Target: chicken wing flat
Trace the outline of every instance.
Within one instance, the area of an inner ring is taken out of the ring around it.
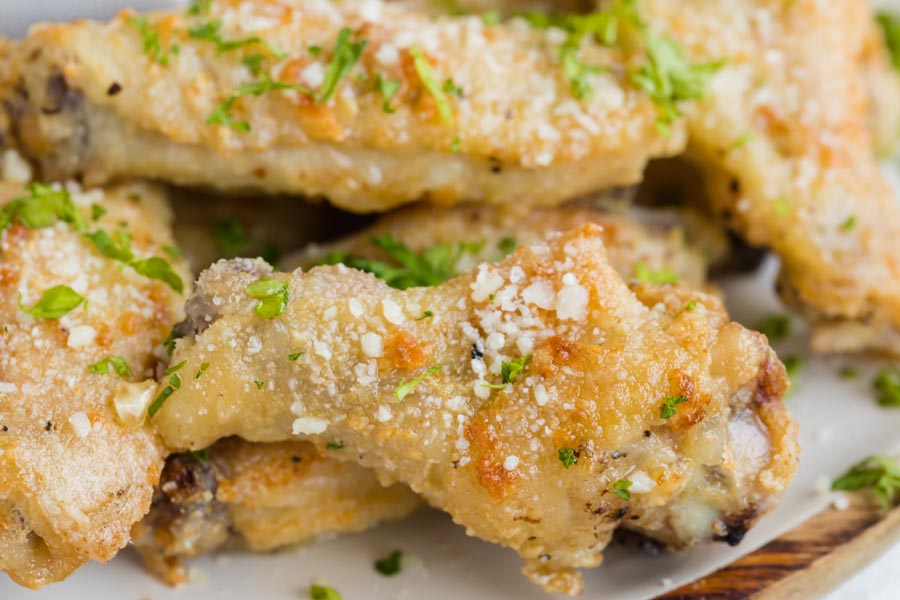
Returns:
[[[469,534],[516,549],[526,560],[525,573],[548,590],[576,593],[582,585],[574,568],[596,566],[614,530],[621,525],[678,548],[711,537],[736,543],[758,515],[772,507],[796,468],[796,427],[780,400],[787,385],[784,369],[762,336],[729,321],[717,298],[676,286],[643,284],[630,290],[606,260],[597,225],[587,225],[541,244],[522,248],[496,265],[485,264],[437,286],[394,290],[372,275],[342,265],[317,267],[305,273],[277,274],[259,260],[221,261],[204,273],[186,309],[192,333],[178,340],[170,367],[190,374],[207,364],[200,379],[163,380],[150,410],[168,445],[183,450],[200,449],[230,435],[264,443],[306,438],[322,449],[329,443],[346,447],[335,458],[353,461],[406,484],[466,527]]]
[[[201,454],[179,454],[168,457],[150,514],[132,531],[132,541],[151,570],[170,583],[184,583],[188,573],[179,559],[225,548],[266,551],[327,535],[361,531],[381,522],[404,517],[421,504],[421,500],[406,487],[398,484],[385,487],[379,484],[373,472],[348,462],[323,459],[313,445],[306,442],[250,443],[233,437],[216,443]],[[342,448],[331,446],[327,453],[343,452]]]
[[[21,145],[40,164],[45,178],[81,175],[91,184],[125,176],[152,177],[179,183],[328,196],[338,207],[358,212],[380,211],[424,196],[440,202],[463,199],[550,204],[594,190],[637,182],[648,158],[679,152],[684,146],[683,130],[676,125],[670,135],[661,135],[656,126],[656,106],[615,67],[619,50],[590,43],[569,58],[565,70],[560,52],[566,36],[530,27],[523,21],[488,26],[477,16],[436,16],[381,1],[357,2],[255,0],[214,2],[208,15],[196,17],[181,11],[136,16],[124,13],[108,23],[88,22],[38,26],[14,50],[12,78],[18,81],[10,103]],[[578,79],[566,76],[581,60],[593,66],[578,67]]]
[[[84,193],[36,185],[27,190],[19,185],[1,184],[0,193],[2,231],[0,235],[0,439],[0,570],[22,585],[34,587],[61,580],[88,560],[106,561],[127,543],[131,526],[147,512],[162,465],[163,450],[156,436],[146,425],[146,400],[152,400],[153,382],[139,382],[149,376],[158,359],[153,351],[182,316],[183,297],[177,288],[184,273],[176,261],[171,262],[166,281],[158,279],[164,246],[170,242],[170,211],[158,188],[140,183]],[[99,252],[101,247],[131,255],[130,267]]]
[[[689,152],[705,172],[712,202],[721,219],[753,245],[772,247],[783,261],[781,284],[785,297],[807,315],[815,326],[814,349],[825,351],[875,349],[900,354],[900,206],[878,169],[869,123],[871,114],[866,72],[881,70],[884,79],[891,80],[883,50],[866,43],[872,36],[873,13],[865,0],[779,2],[723,0],[674,3],[663,0],[639,0],[637,4],[650,25],[681,41],[693,60],[723,58],[727,60],[711,83],[706,97],[688,109]]]
[[[468,270],[481,262],[498,260],[520,245],[530,245],[544,241],[549,234],[594,223],[600,226],[599,234],[605,247],[610,264],[624,279],[679,281],[697,288],[704,287],[709,264],[721,258],[727,251],[727,240],[711,223],[698,214],[689,211],[649,210],[617,207],[611,202],[597,204],[581,203],[546,209],[520,210],[502,207],[469,204],[450,208],[441,208],[421,205],[403,209],[382,218],[373,226],[336,243],[322,246],[314,245],[302,252],[286,257],[282,264],[286,271],[299,266],[306,268],[319,264],[340,262],[387,276],[396,287],[406,287],[410,284],[429,285],[436,282],[417,279],[407,280],[408,270],[394,275],[382,271],[391,268],[390,260],[403,259],[403,250],[395,242],[432,261],[439,277],[449,277]]]

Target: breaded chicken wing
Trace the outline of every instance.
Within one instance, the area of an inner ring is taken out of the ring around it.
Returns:
[[[599,232],[611,265],[625,280],[655,280],[678,281],[697,288],[704,287],[709,264],[722,258],[728,249],[727,239],[698,213],[657,209],[617,208],[612,200],[570,204],[559,208],[530,210],[469,204],[451,208],[416,206],[400,210],[382,218],[372,227],[332,244],[311,246],[302,252],[286,257],[280,265],[286,270],[326,263],[347,262],[352,266],[374,260],[386,265],[396,258],[397,250],[391,251],[391,240],[397,241],[414,251],[446,254],[447,277],[463,272],[481,262],[498,260],[520,245],[531,245],[545,240],[549,234],[593,223],[600,225]]]
[[[405,483],[479,537],[513,548],[526,559],[525,573],[548,590],[576,593],[582,585],[574,568],[596,566],[616,527],[627,527],[676,547],[715,537],[736,543],[756,517],[773,506],[796,468],[796,427],[780,400],[787,385],[784,370],[763,337],[729,321],[717,298],[674,286],[644,284],[630,290],[607,262],[597,226],[587,225],[541,244],[521,248],[497,265],[484,264],[438,286],[395,290],[374,276],[341,265],[317,267],[305,273],[275,274],[262,260],[221,261],[203,274],[186,309],[191,333],[177,342],[172,362],[188,374],[208,364],[201,378],[162,382],[150,411],[167,442],[176,449],[197,449],[234,434],[260,443],[306,438],[319,447],[341,443],[347,451],[333,454]]]
[[[372,472],[353,464],[323,458],[311,443],[301,442],[253,444],[234,437],[216,443],[201,454],[179,454],[168,457],[149,515],[132,531],[132,541],[151,570],[170,583],[184,583],[188,574],[179,559],[225,548],[242,548],[254,551],[265,551],[313,539],[320,535],[361,531],[381,522],[404,517],[421,504],[421,500],[404,485],[381,486]],[[327,454],[342,452],[343,448],[332,446]]]
[[[641,14],[654,28],[680,41],[693,60],[727,58],[708,90],[707,98],[687,109],[691,155],[704,172],[715,212],[751,244],[774,248],[784,263],[780,281],[784,296],[809,317],[815,327],[813,346],[819,351],[880,350],[900,355],[900,205],[879,171],[869,127],[871,111],[866,84],[874,68],[890,79],[883,48],[871,45],[873,14],[866,0],[780,2],[775,0],[701,0],[675,3],[664,0],[638,0]]]
[[[151,376],[158,359],[153,350],[182,316],[183,298],[174,280],[186,274],[177,261],[172,261],[167,282],[154,277],[162,273],[158,259],[130,264],[104,256],[86,232],[107,231],[119,251],[132,253],[135,261],[164,254],[163,246],[171,242],[169,208],[157,187],[135,183],[99,191],[67,193],[41,185],[26,191],[20,185],[0,184],[1,223],[0,244],[0,419],[0,570],[24,586],[35,587],[61,580],[89,560],[107,561],[128,542],[130,527],[146,513],[162,465],[163,449],[154,433],[145,426],[146,402],[152,400],[153,382],[138,382]]]
[[[477,16],[434,17],[393,3],[344,1],[245,0],[214,2],[210,14],[194,18],[182,11],[137,16],[125,13],[107,23],[88,22],[38,26],[14,50],[12,78],[18,83],[10,103],[21,147],[42,166],[43,177],[81,176],[91,184],[125,176],[154,177],[178,183],[326,196],[338,206],[355,212],[380,211],[423,197],[442,202],[465,199],[550,205],[593,190],[637,182],[648,158],[680,152],[684,146],[683,129],[676,123],[668,136],[657,131],[655,105],[618,67],[620,51],[595,44],[561,54],[565,35],[530,27],[524,20],[488,26]]]

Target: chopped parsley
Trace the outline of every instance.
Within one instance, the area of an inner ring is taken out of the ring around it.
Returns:
[[[0,212],[0,230],[6,228],[13,220],[30,229],[36,229],[48,227],[60,221],[70,224],[77,231],[82,232],[87,229],[87,223],[72,201],[68,192],[64,189],[58,189],[50,185],[34,182],[24,186],[30,194],[12,199]]]
[[[162,343],[162,344],[170,358],[174,351],[176,343],[178,337],[174,329],[173,329]]]
[[[776,213],[781,216],[786,217],[791,215],[791,207],[790,203],[787,199],[783,198],[778,198],[774,203],[774,208]]]
[[[100,205],[95,203],[91,204],[91,220],[96,221],[103,217],[107,213],[107,209]]]
[[[212,230],[213,236],[219,251],[224,257],[233,257],[239,255],[249,244],[243,225],[239,219],[231,217],[216,221],[213,225]]]
[[[873,455],[861,461],[852,467],[844,474],[832,482],[831,489],[841,491],[853,491],[865,489],[871,489],[878,499],[884,510],[888,510],[894,503],[900,484],[900,466],[891,457],[884,455]]]
[[[149,278],[161,281],[165,283],[178,293],[183,293],[183,282],[173,269],[170,263],[161,257],[152,257],[144,259],[140,259],[135,256],[130,247],[131,238],[125,232],[116,232],[112,237],[105,231],[99,230],[86,235],[93,243],[100,254],[108,258],[119,261],[132,268],[139,274]]]
[[[755,138],[753,131],[749,130],[745,131],[733,141],[729,148],[731,150],[738,150],[743,148]]]
[[[849,366],[844,366],[839,370],[839,375],[842,379],[849,380],[854,380],[859,378],[860,373],[856,368]]]
[[[262,65],[265,59],[263,55],[258,53],[254,53],[246,56],[242,59],[242,63],[246,66],[249,72],[253,75],[258,76],[262,71]]]
[[[336,442],[327,442],[326,445],[326,449],[329,450],[339,450],[344,448],[346,446],[342,443]]]
[[[158,396],[154,400],[148,408],[148,413],[151,418],[155,417],[155,416],[163,406],[169,397],[175,392],[176,388],[170,384],[166,386]]]
[[[430,368],[424,373],[413,379],[407,382],[403,379],[401,379],[399,384],[395,387],[393,394],[397,402],[402,401],[415,387],[425,379],[441,372],[443,368],[439,365],[435,365]]]
[[[231,111],[238,99],[246,95],[259,96],[270,91],[285,90],[291,90],[312,97],[313,93],[305,87],[285,82],[275,81],[267,78],[260,81],[242,84],[207,117],[206,123],[225,126],[240,132],[248,132],[251,128],[247,121],[238,120],[232,115]]]
[[[207,464],[209,459],[207,449],[197,451],[189,450],[186,454],[201,463]]]
[[[441,118],[444,123],[448,125],[452,125],[454,121],[453,113],[446,95],[441,85],[436,77],[429,61],[417,46],[410,46],[409,51],[413,59],[414,67],[425,88],[434,100]]]
[[[258,390],[262,390],[265,384],[265,382],[261,380],[254,380],[254,384]]]
[[[315,98],[316,104],[325,104],[333,97],[339,83],[351,70],[360,57],[364,48],[368,44],[367,40],[361,40],[357,42],[350,42],[351,32],[349,28],[343,27],[338,34],[331,62],[325,72],[324,78]]]
[[[461,243],[456,245],[446,244],[438,244],[417,253],[388,233],[371,237],[369,242],[383,251],[399,266],[376,260],[351,256],[338,252],[331,253],[323,259],[322,264],[341,264],[371,273],[384,280],[389,286],[399,289],[406,289],[411,287],[432,286],[442,283],[458,274],[456,266],[463,254],[477,254],[481,247],[479,244]]]
[[[312,584],[310,587],[309,593],[311,600],[343,600],[341,594],[334,588],[330,586],[318,584]]]
[[[58,285],[44,291],[38,302],[30,308],[25,308],[19,300],[19,307],[25,312],[35,317],[47,319],[57,319],[69,313],[84,302],[84,298],[76,292],[71,287],[64,285]]]
[[[635,279],[641,283],[662,284],[677,284],[681,280],[675,272],[668,268],[664,268],[657,270],[652,270],[645,262],[640,262],[635,265]]]
[[[504,237],[498,242],[497,247],[501,253],[505,256],[510,254],[515,251],[518,246],[518,241],[513,237],[508,236]]]
[[[676,414],[677,410],[676,408],[678,404],[689,401],[687,397],[680,395],[677,396],[670,396],[663,399],[660,411],[661,418],[668,419],[672,417]]]
[[[392,100],[399,88],[399,81],[387,79],[380,74],[377,74],[375,80],[375,84],[382,97],[382,111],[390,114],[396,112],[391,103]]]
[[[383,576],[390,577],[399,573],[401,569],[401,562],[402,552],[399,550],[395,550],[385,558],[375,561],[374,567],[377,572]]]
[[[431,310],[427,310],[423,312],[422,316],[414,320],[419,321],[435,316],[434,315],[434,314]]]
[[[322,51],[322,47],[315,44],[313,44],[308,46],[307,50],[311,56],[316,57],[320,56]]]
[[[194,378],[195,380],[199,379],[208,368],[210,366],[208,362],[203,362],[195,374]]]
[[[110,356],[94,364],[88,366],[89,373],[98,374],[109,374],[111,368],[117,374],[122,377],[132,377],[132,372],[125,358],[114,356]]]
[[[564,468],[567,469],[576,464],[577,464],[577,453],[573,448],[569,447],[563,447],[558,450],[558,457]]]
[[[685,311],[690,312],[692,312],[697,308],[698,304],[696,300],[692,299],[686,304],[685,309]]]
[[[873,386],[877,394],[877,401],[880,406],[900,406],[900,368],[892,367],[880,369],[873,382]]]
[[[177,258],[181,255],[181,251],[177,246],[173,245],[167,245],[163,247],[163,251],[167,254],[172,258]]]
[[[795,355],[791,355],[784,358],[783,361],[788,378],[793,381],[800,373],[805,365],[805,361],[802,356]]]
[[[447,78],[444,82],[442,89],[445,93],[455,95],[461,99],[464,95],[463,89],[454,82],[452,78]]]
[[[213,42],[216,46],[217,53],[224,53],[236,50],[248,46],[261,44],[268,48],[272,55],[278,58],[283,58],[287,55],[266,40],[257,36],[252,36],[247,38],[235,40],[224,40],[221,33],[221,21],[217,20],[213,20],[193,27],[188,30],[189,38]]]
[[[127,22],[136,28],[142,37],[143,47],[143,52],[150,57],[151,60],[163,66],[169,65],[170,55],[177,55],[179,51],[178,44],[172,44],[167,51],[161,45],[159,33],[150,24],[147,18],[143,16],[132,16],[127,19]]]
[[[857,218],[851,215],[841,224],[840,229],[843,231],[851,231],[856,228],[857,224]]]
[[[780,314],[773,314],[768,317],[756,325],[755,329],[766,336],[770,342],[776,342],[784,339],[790,334],[792,322],[789,316]]]
[[[892,64],[894,68],[900,69],[900,18],[892,14],[883,12],[878,14],[877,20],[883,32],[886,45],[888,49]]]
[[[283,313],[286,309],[289,297],[289,284],[285,281],[281,281],[271,278],[264,278],[250,285],[244,290],[248,295],[258,300],[254,308],[255,314],[263,318],[273,318]]]
[[[288,361],[295,361],[301,356],[305,353],[301,351],[302,352],[291,353],[293,354],[288,355]]]
[[[165,370],[164,374],[168,376],[176,373],[185,367],[187,363],[187,360],[184,360],[170,367]]]
[[[202,16],[208,14],[210,11],[213,0],[194,0],[188,8],[187,13],[192,16]]]
[[[486,26],[490,26],[499,24],[502,20],[502,12],[498,9],[492,9],[480,15],[482,21]]]
[[[485,387],[493,389],[502,389],[507,385],[514,382],[517,377],[521,374],[530,362],[532,358],[531,353],[508,362],[502,361],[501,366],[502,384],[481,384]]]
[[[631,500],[631,494],[629,489],[633,484],[633,482],[629,480],[617,480],[613,486],[613,493],[618,497],[625,500]]]

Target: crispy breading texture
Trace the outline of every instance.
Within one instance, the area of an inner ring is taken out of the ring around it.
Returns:
[[[656,131],[657,107],[618,67],[622,51],[586,42],[579,58],[597,69],[590,77],[591,97],[576,99],[560,58],[561,32],[536,30],[521,20],[488,26],[477,16],[435,17],[395,4],[345,1],[237,0],[216,2],[207,17],[191,17],[183,11],[148,14],[145,23],[126,13],[107,23],[87,22],[37,26],[14,51],[13,69],[18,88],[14,101],[21,146],[42,165],[45,178],[82,175],[91,183],[127,176],[160,178],[178,183],[328,196],[339,207],[357,212],[379,211],[423,197],[447,203],[464,199],[549,205],[600,188],[637,182],[648,158],[680,152],[684,146],[683,126],[676,122],[669,137]],[[215,43],[188,31],[215,22],[222,24],[216,32],[223,41],[263,39],[221,52]],[[354,64],[329,95],[329,66]],[[345,27],[353,31],[335,59],[339,30]],[[245,90],[223,114],[223,104],[244,85],[263,85]],[[357,63],[352,64],[350,45],[366,40]],[[268,88],[273,83],[305,87],[312,92]]]
[[[150,279],[98,254],[92,243],[68,224],[60,223],[41,229],[29,229],[15,221],[0,234],[0,424],[0,569],[20,584],[34,588],[60,580],[89,560],[106,561],[127,543],[131,526],[146,513],[162,464],[162,448],[154,434],[142,424],[153,383],[133,383],[149,376],[157,359],[152,351],[181,317],[183,297],[162,282]],[[161,247],[169,242],[170,212],[158,187],[136,183],[99,191],[71,194],[76,207],[89,219],[93,203],[108,211],[90,227],[129,232],[133,250],[140,255],[161,253]],[[67,284],[86,301],[61,318],[36,318],[19,307],[33,307],[48,288]],[[124,359],[134,376],[89,373],[89,366],[111,356]],[[0,202],[27,195],[19,185],[0,186]]]
[[[168,458],[150,514],[133,529],[132,541],[150,568],[169,583],[184,583],[188,574],[179,559],[228,547],[263,551],[311,540],[321,535],[362,531],[380,522],[402,518],[420,505],[421,500],[404,485],[381,486],[373,473],[354,464],[324,458],[311,443],[301,442],[254,444],[230,437],[209,447],[202,459],[188,454],[174,455]],[[343,452],[343,448],[333,447],[327,453]]]
[[[203,274],[186,310],[194,332],[178,341],[173,358],[190,372],[209,362],[202,379],[186,381],[162,406],[154,419],[167,442],[177,449],[200,448],[232,434],[254,441],[309,439],[320,447],[339,440],[347,449],[335,457],[353,461],[404,482],[466,527],[470,534],[516,549],[526,560],[525,573],[548,590],[576,593],[582,584],[574,568],[596,566],[613,532],[621,523],[675,547],[714,537],[736,542],[757,515],[773,506],[796,468],[796,427],[779,400],[787,386],[784,370],[763,337],[729,321],[717,298],[674,286],[639,286],[632,292],[607,262],[596,225],[587,225],[542,244],[521,248],[497,265],[484,264],[437,287],[394,290],[374,276],[341,266],[315,268],[306,273],[274,274],[263,261],[221,261]],[[265,278],[272,294],[259,315],[261,298],[249,296],[247,288]],[[677,403],[674,415],[664,416],[666,401]],[[283,313],[266,312],[285,301]]]
[[[597,224],[610,264],[626,280],[659,277],[674,279],[696,288],[705,286],[709,264],[722,258],[728,252],[728,242],[712,223],[698,213],[687,210],[644,209],[618,206],[612,196],[555,208],[526,210],[519,208],[469,204],[448,208],[419,205],[403,209],[380,218],[375,225],[331,244],[313,245],[282,260],[280,265],[285,271],[299,267],[308,268],[342,255],[390,262],[391,257],[373,243],[372,238],[389,235],[419,254],[440,245],[449,245],[456,258],[451,271],[460,273],[482,262],[499,260],[520,245],[530,245],[544,241],[550,234],[592,223]]]
[[[638,6],[651,25],[682,42],[693,60],[727,57],[727,61],[709,87],[707,98],[688,109],[689,151],[705,172],[711,199],[722,220],[752,244],[773,248],[783,258],[781,284],[785,297],[809,317],[815,328],[813,348],[820,351],[880,350],[900,355],[900,205],[878,169],[870,126],[872,111],[870,98],[881,95],[866,88],[866,71],[881,71],[881,77],[890,80],[883,48],[871,45],[873,13],[866,0],[780,2],[776,0],[723,0],[674,3],[663,0],[639,0]]]

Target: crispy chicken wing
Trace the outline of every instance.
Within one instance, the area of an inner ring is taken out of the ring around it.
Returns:
[[[872,12],[866,0],[817,1],[725,0],[672,3],[666,0],[639,0],[640,13],[656,28],[682,42],[692,59],[728,59],[710,86],[707,97],[688,109],[689,152],[705,173],[712,203],[722,220],[753,244],[773,248],[783,259],[781,286],[786,298],[801,309],[815,325],[814,349],[825,351],[875,349],[900,354],[900,206],[879,171],[869,127],[870,108],[865,71],[880,70],[890,79],[883,49],[864,43],[872,37]]]
[[[243,548],[255,551],[264,551],[313,539],[320,535],[361,531],[379,522],[404,517],[422,503],[407,487],[398,484],[385,487],[379,484],[373,472],[351,463],[324,459],[311,443],[301,442],[254,444],[230,437],[213,445],[201,455],[179,454],[168,457],[150,514],[132,531],[132,541],[150,568],[169,583],[183,583],[188,578],[180,558],[226,548]],[[333,454],[344,450],[333,446],[326,452]]]
[[[602,226],[599,232],[612,267],[626,279],[669,279],[700,288],[706,285],[707,265],[722,258],[727,251],[727,240],[710,222],[694,212],[656,209],[648,210],[618,206],[610,199],[568,205],[556,208],[527,210],[470,204],[451,208],[441,208],[421,205],[403,209],[380,219],[374,226],[333,244],[311,246],[302,252],[286,257],[281,264],[286,271],[299,266],[306,268],[325,262],[340,262],[341,258],[388,261],[392,258],[378,238],[387,235],[418,253],[446,249],[450,261],[448,275],[460,273],[481,262],[498,260],[520,245],[530,245],[545,240],[548,234],[592,223]]]
[[[327,196],[340,208],[361,212],[383,210],[422,197],[445,202],[467,199],[549,205],[603,187],[637,182],[648,158],[682,151],[684,132],[678,124],[667,137],[656,130],[656,106],[614,66],[621,60],[616,49],[588,43],[577,55],[592,67],[582,74],[593,88],[590,95],[567,78],[559,49],[565,37],[532,28],[522,20],[487,27],[478,16],[434,17],[394,3],[246,0],[214,3],[209,15],[194,18],[182,11],[137,16],[124,14],[107,23],[87,22],[38,26],[14,49],[13,74],[17,89],[10,103],[22,147],[41,164],[44,177],[82,175],[91,183],[124,176],[154,177],[181,183]]]
[[[573,568],[596,566],[614,530],[621,525],[676,547],[715,537],[736,543],[756,516],[772,507],[796,468],[796,428],[780,400],[787,385],[784,369],[762,336],[729,321],[717,298],[670,285],[627,287],[607,262],[597,226],[587,225],[542,244],[521,248],[497,265],[484,264],[439,286],[395,290],[371,275],[341,265],[318,267],[306,273],[274,274],[262,260],[221,261],[204,273],[186,309],[192,333],[179,340],[172,360],[190,374],[208,362],[203,378],[188,378],[175,390],[171,379],[162,381],[152,412],[165,440],[177,449],[197,449],[234,434],[260,443],[305,438],[322,447],[331,442],[347,447],[337,458],[352,460],[405,483],[467,528],[468,533],[516,549],[526,560],[525,573],[548,590],[576,593],[582,584]]]
[[[34,587],[61,580],[89,560],[106,561],[127,543],[131,526],[146,513],[162,466],[163,450],[154,433],[144,426],[147,400],[152,399],[153,382],[137,382],[148,377],[158,359],[153,350],[182,316],[183,296],[162,281],[147,277],[103,255],[80,229],[128,232],[131,251],[141,256],[163,254],[163,246],[170,242],[170,211],[156,186],[136,184],[83,193],[73,189],[70,197],[46,188],[28,193],[20,185],[0,184],[4,223],[12,217],[0,235],[0,425],[0,570],[22,585]],[[177,262],[174,272],[185,275]]]

